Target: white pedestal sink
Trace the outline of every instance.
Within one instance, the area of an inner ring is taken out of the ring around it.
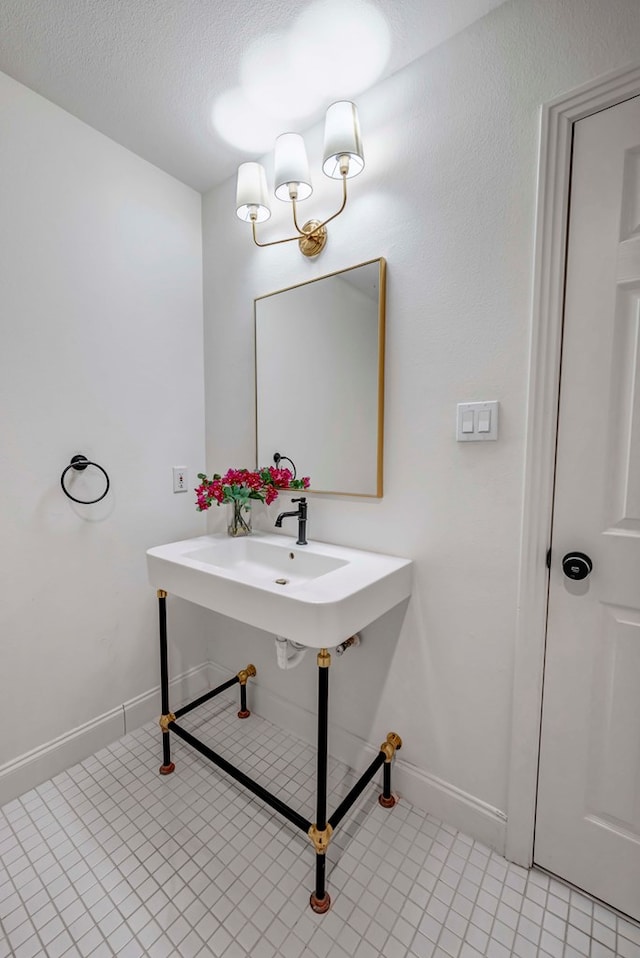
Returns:
[[[380,768],[384,772],[379,804],[389,810],[397,803],[391,789],[391,761],[403,742],[397,733],[389,732],[377,755],[330,816],[327,805],[328,763],[328,697],[331,654],[327,652],[409,596],[411,587],[411,560],[318,542],[298,547],[292,537],[255,533],[247,538],[231,538],[226,535],[203,536],[152,548],[147,553],[149,580],[157,589],[159,617],[163,763],[159,774],[173,774],[176,765],[171,761],[170,734],[176,735],[308,835],[316,852],[315,885],[309,905],[316,914],[326,914],[332,902],[325,881],[326,853],[332,834]],[[252,663],[224,683],[174,712],[170,711],[166,603],[168,592],[253,626],[320,650],[317,655],[318,687],[318,724],[316,820],[312,821],[249,776],[183,726],[180,718],[237,683],[241,691],[239,719],[250,718],[246,695],[247,678],[257,675]]]
[[[294,538],[264,533],[254,533],[248,537],[232,538],[224,534],[202,536],[148,549],[147,556],[149,580],[153,586],[240,621],[313,648],[330,648],[343,641],[409,596],[411,589],[411,560],[314,541],[305,546],[296,546]]]

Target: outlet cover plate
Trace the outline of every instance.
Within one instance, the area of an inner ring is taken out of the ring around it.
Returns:
[[[173,493],[188,492],[188,472],[187,467],[173,467]]]

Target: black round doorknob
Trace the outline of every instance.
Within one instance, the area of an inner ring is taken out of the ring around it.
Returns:
[[[593,564],[589,556],[581,552],[568,552],[563,558],[562,563],[563,572],[569,578],[576,580],[581,580],[586,578],[592,572]]]

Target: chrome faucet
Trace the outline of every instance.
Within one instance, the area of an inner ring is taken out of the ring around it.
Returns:
[[[298,534],[297,545],[307,545],[306,535],[307,513],[307,501],[305,497],[291,499],[291,503],[298,503],[298,509],[294,511],[280,513],[275,520],[275,527],[281,528],[283,519],[289,517],[296,517],[298,520]]]

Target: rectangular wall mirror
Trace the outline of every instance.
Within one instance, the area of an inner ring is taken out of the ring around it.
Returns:
[[[311,476],[311,491],[381,498],[383,482],[383,437],[386,262],[381,258],[255,299],[255,329],[257,449],[257,465],[272,465],[275,452],[290,458],[296,465],[299,476]]]

